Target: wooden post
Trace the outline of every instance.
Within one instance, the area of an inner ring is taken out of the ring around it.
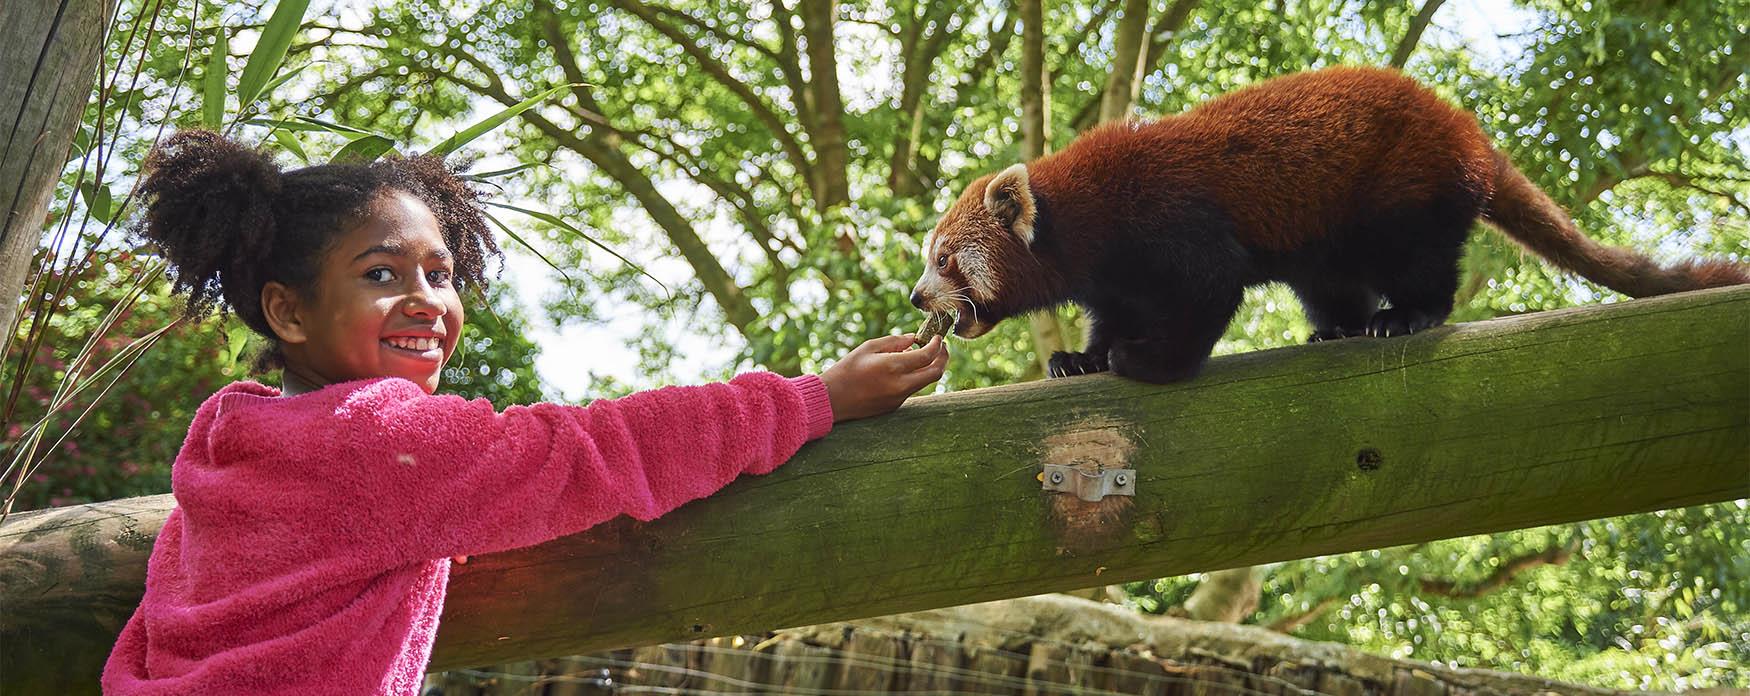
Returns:
[[[1101,375],[984,389],[915,400],[890,416],[845,424],[771,475],[746,479],[650,524],[614,521],[585,533],[514,552],[476,557],[454,572],[431,666],[445,669],[820,623],[1726,500],[1750,496],[1750,287],[1736,287],[1444,327],[1397,339],[1355,339],[1217,358],[1194,382],[1158,387]],[[0,671],[17,693],[92,691],[104,653],[141,594],[147,548],[173,501],[160,496],[15,515],[0,530]],[[1136,496],[1089,503],[1041,490],[1036,475],[1044,463],[1134,468]]]
[[[79,122],[80,113],[91,93],[94,70],[102,50],[102,39],[113,10],[112,0],[12,0],[0,2],[0,85],[0,153],[0,287],[0,332],[11,332],[27,269],[40,241],[49,204]]]

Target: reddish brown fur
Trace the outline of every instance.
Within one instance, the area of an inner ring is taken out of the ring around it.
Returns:
[[[1528,248],[1554,263],[1619,292],[1637,298],[1690,290],[1750,283],[1750,272],[1740,265],[1720,260],[1689,260],[1662,267],[1635,250],[1600,245],[1580,232],[1565,211],[1502,156],[1497,155],[1499,174],[1496,194],[1483,215]]]
[[[1062,151],[1035,161],[1028,168],[1036,187],[1056,194],[1051,197],[1063,217],[1112,224],[1163,204],[1165,195],[1202,194],[1220,203],[1234,219],[1237,237],[1248,248],[1290,250],[1355,222],[1352,216],[1361,209],[1394,207],[1397,201],[1421,201],[1435,194],[1437,187],[1455,180],[1486,194],[1494,174],[1493,150],[1473,118],[1396,72],[1363,68],[1340,68],[1287,76],[1224,95],[1182,115],[1149,122],[1114,122],[1091,130]],[[1404,147],[1400,132],[1418,133],[1415,147]],[[1242,156],[1253,149],[1272,153],[1267,159]],[[1283,118],[1283,111],[1292,109],[1295,118]]]
[[[985,196],[994,175],[976,180],[945,215],[933,238],[946,263],[928,268],[912,299],[926,308],[944,308],[943,288],[977,284],[956,256],[972,248],[983,254],[991,293],[970,305],[981,321],[956,327],[961,336],[977,336],[1003,317],[1068,301],[1084,305],[1092,318],[1088,352],[1053,359],[1081,372],[1111,369],[1157,382],[1193,375],[1240,301],[1242,287],[1269,281],[1285,281],[1302,297],[1318,338],[1409,333],[1444,321],[1451,308],[1462,244],[1474,221],[1483,218],[1552,262],[1634,297],[1750,281],[1744,267],[1723,261],[1686,262],[1663,268],[1635,251],[1599,245],[1579,233],[1568,216],[1495,150],[1473,117],[1394,70],[1342,67],[1281,77],[1227,94],[1178,116],[1100,125],[1058,152],[1027,164],[1024,173],[1027,210],[1038,209],[1033,235],[1015,233],[1012,200],[993,212]]]

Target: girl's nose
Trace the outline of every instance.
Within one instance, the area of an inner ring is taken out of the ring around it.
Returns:
[[[447,313],[447,309],[433,286],[428,283],[420,282],[417,288],[409,294],[403,304],[404,311],[409,315],[423,317],[435,317],[442,316]]]

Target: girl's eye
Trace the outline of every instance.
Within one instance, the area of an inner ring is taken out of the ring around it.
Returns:
[[[938,269],[945,269],[948,257],[947,254],[941,254],[936,261],[936,265]]]
[[[444,286],[449,284],[453,277],[453,273],[449,271],[440,270],[428,273],[428,282],[434,286]]]
[[[365,272],[364,277],[370,281],[382,283],[390,282],[395,279],[394,272],[390,269],[386,267],[376,267]]]

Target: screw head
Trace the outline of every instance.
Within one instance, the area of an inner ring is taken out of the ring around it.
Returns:
[[[1124,473],[1120,473],[1115,475],[1114,479],[1117,486],[1121,487],[1129,485],[1129,475]]]
[[[1049,476],[1050,482],[1053,484],[1061,484],[1065,478],[1061,471],[1052,471]]]

